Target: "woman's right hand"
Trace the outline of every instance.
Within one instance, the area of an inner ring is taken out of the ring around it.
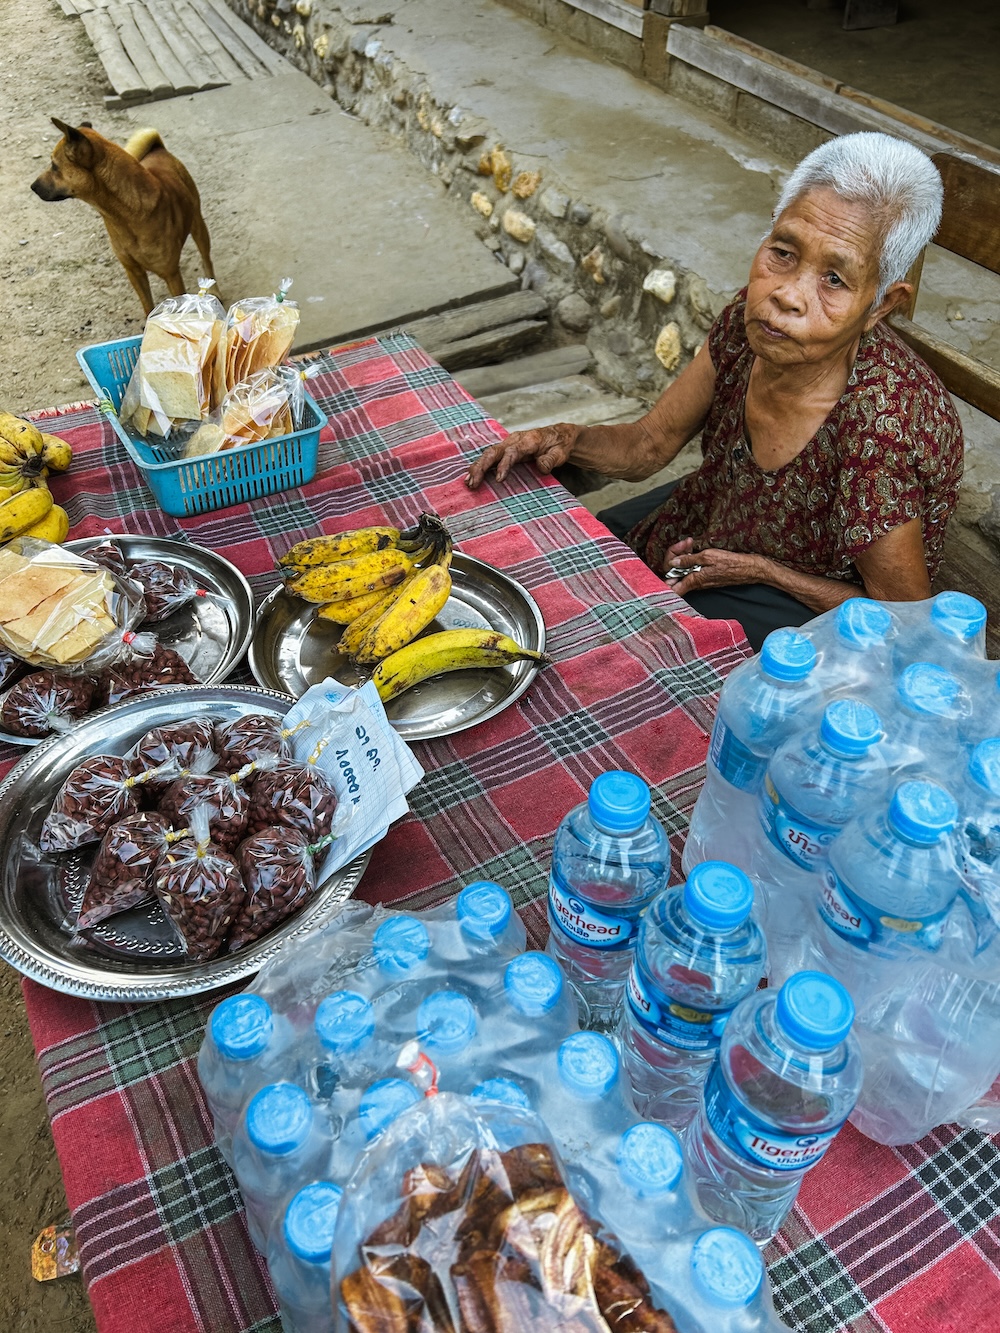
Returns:
[[[467,486],[473,490],[478,488],[489,471],[495,468],[497,481],[503,481],[513,466],[522,461],[533,461],[539,472],[545,476],[568,461],[583,428],[569,423],[559,423],[553,425],[510,434],[497,444],[487,447],[469,469],[466,480]]]

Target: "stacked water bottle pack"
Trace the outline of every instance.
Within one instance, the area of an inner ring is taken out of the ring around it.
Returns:
[[[767,944],[769,981],[776,986],[804,967],[837,977],[852,997],[865,1074],[851,1122],[880,1143],[909,1143],[956,1117],[988,1129],[1000,1129],[997,1103],[987,1093],[1000,1071],[1000,686],[997,664],[984,659],[985,610],[976,599],[950,591],[922,603],[882,604],[855,597],[796,631],[775,631],[759,654],[736,670],[723,689],[710,747],[706,783],[695,810],[684,856],[685,871],[711,858],[734,862],[748,872],[756,887]]]
[[[252,991],[222,1001],[210,1017],[199,1058],[199,1075],[215,1121],[217,1142],[233,1168],[244,1200],[251,1238],[266,1256],[288,1333],[328,1333],[335,1325],[330,1286],[346,1274],[330,1264],[343,1193],[364,1199],[364,1227],[383,1224],[398,1208],[407,1171],[445,1160],[435,1157],[441,1132],[420,1136],[434,1103],[438,1121],[494,1126],[475,1146],[479,1152],[538,1143],[554,1145],[556,1168],[581,1213],[617,1237],[644,1274],[671,1322],[649,1326],[691,1333],[708,1326],[721,1333],[779,1333],[761,1260],[746,1236],[717,1225],[699,1207],[675,1132],[636,1114],[617,1047],[607,1035],[580,1027],[587,1006],[552,956],[524,950],[525,933],[505,891],[485,881],[466,888],[452,904],[426,913],[404,914],[348,904],[292,956],[279,955],[259,974]],[[363,1182],[375,1153],[391,1154],[396,1188],[375,1198]],[[748,946],[760,974],[759,931]],[[615,784],[631,775],[609,775]]]

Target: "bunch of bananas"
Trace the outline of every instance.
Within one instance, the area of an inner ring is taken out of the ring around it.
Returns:
[[[29,536],[57,543],[66,540],[70,524],[65,510],[54,504],[46,486],[46,479],[51,472],[63,472],[69,468],[72,458],[71,445],[58,437],[41,432],[31,423],[5,412],[0,412],[0,543],[16,536]]]
[[[523,648],[508,637],[488,630],[463,629],[419,637],[444,607],[451,593],[451,536],[436,515],[423,514],[415,527],[404,531],[387,527],[374,527],[300,542],[281,557],[278,564],[288,579],[288,590],[319,606],[318,616],[344,626],[338,649],[359,664],[376,664],[372,678],[381,697],[386,702],[429,677],[460,669],[490,667],[527,659],[545,660],[542,655]]]

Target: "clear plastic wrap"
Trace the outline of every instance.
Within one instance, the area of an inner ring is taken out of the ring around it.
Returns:
[[[7,689],[0,701],[0,725],[14,735],[40,739],[58,731],[69,731],[73,720],[84,715],[93,704],[94,684],[85,677],[59,675],[47,670],[30,673]]]
[[[189,570],[180,566],[172,566],[161,560],[135,561],[128,570],[128,576],[139,585],[143,592],[146,610],[144,624],[159,623],[196,598],[209,595],[206,590],[201,588]]]
[[[0,549],[0,643],[30,665],[54,668],[68,673],[97,671],[119,654],[123,636],[133,630],[146,613],[139,587],[103,566],[52,543],[21,536]]]
[[[228,772],[233,772],[245,766],[271,756],[281,759],[290,759],[292,754],[287,740],[291,733],[277,717],[263,714],[249,714],[215,725],[213,745],[219,757],[219,767]]]
[[[104,836],[93,864],[76,923],[78,931],[92,928],[108,917],[136,906],[152,898],[152,880],[154,868],[161,854],[170,843],[188,835],[186,831],[173,833],[167,820],[155,812],[139,812],[115,823]]]
[[[247,833],[247,822],[250,799],[243,780],[249,775],[245,768],[233,774],[204,770],[214,759],[211,751],[205,751],[195,759],[185,772],[172,783],[159,798],[158,811],[177,828],[187,826],[196,810],[203,809],[208,813],[210,837],[225,853],[233,852]]]
[[[252,784],[246,829],[248,836],[276,826],[297,829],[313,843],[329,834],[338,804],[337,794],[331,782],[316,765],[281,761],[268,771],[260,771]]]
[[[210,840],[208,810],[203,806],[193,810],[189,825],[192,836],[169,847],[161,855],[154,870],[152,884],[155,895],[173,926],[189,960],[196,962],[207,961],[218,953],[229,929],[240,910],[244,895],[243,886],[235,860]]]
[[[26,670],[24,662],[8,649],[0,646],[0,691],[4,690],[14,683]]]
[[[200,683],[182,656],[174,650],[158,642],[151,633],[124,635],[119,652],[115,660],[104,667],[97,677],[95,703],[102,705],[112,705],[145,691],[172,685]]]
[[[289,828],[272,828],[245,839],[237,849],[236,860],[247,893],[239,916],[233,925],[227,944],[228,951],[233,952],[259,939],[300,909],[314,892],[317,883],[314,857],[337,836],[332,833],[318,843],[310,844],[300,831]]]
[[[114,822],[139,812],[141,806],[143,783],[177,774],[177,765],[173,763],[143,770],[134,759],[116,755],[95,755],[84,760],[73,769],[63,783],[44,822],[39,841],[43,851],[49,853],[65,852],[100,840]]]
[[[120,412],[122,422],[143,437],[151,432],[168,439],[177,427],[204,419],[220,403],[225,390],[224,373],[225,314],[219,300],[207,292],[211,282],[202,279],[198,293],[169,298],[160,303],[147,318],[137,361],[123,399]]]
[[[225,351],[225,387],[229,389],[261,370],[279,365],[291,349],[299,319],[299,310],[296,303],[286,298],[292,283],[292,278],[284,278],[273,296],[244,299],[232,305],[226,318]]]
[[[234,386],[227,394],[218,413],[200,427],[185,443],[183,453],[186,458],[261,442],[265,439],[290,434],[301,421],[304,398],[303,380],[300,374],[294,367],[276,367],[258,371]]]
[[[559,1160],[544,1124],[529,1111],[449,1094],[423,1099],[397,1117],[359,1161],[341,1200],[333,1252],[335,1323],[338,1333],[394,1333],[412,1329],[493,1330],[551,1328],[574,1333],[675,1333],[674,1319],[656,1305],[645,1276],[608,1233],[581,1211],[567,1187]]]
[[[147,732],[133,747],[131,755],[145,766],[156,766],[174,759],[182,770],[209,771],[217,762],[213,722],[204,718],[191,718],[156,727]],[[149,790],[156,791],[156,787],[151,786]]]

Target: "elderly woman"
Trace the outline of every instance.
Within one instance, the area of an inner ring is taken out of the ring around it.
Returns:
[[[501,481],[516,463],[531,459],[543,474],[567,462],[625,480],[642,481],[669,462],[701,431],[702,465],[682,480],[599,516],[704,616],[739,620],[755,649],[772,628],[801,623],[855,595],[904,601],[926,597],[940,561],[946,524],[957,503],[963,448],[960,420],[941,382],[883,321],[912,294],[905,276],[939,225],[943,187],[935,167],[920,150],[884,134],[864,133],[837,138],[811,153],[793,172],[779,199],[773,224],[753,260],[747,286],[722,312],[696,356],[646,416],[633,424],[587,428],[565,424],[513,434],[485,451],[469,470],[468,485],[475,490],[492,467]]]

